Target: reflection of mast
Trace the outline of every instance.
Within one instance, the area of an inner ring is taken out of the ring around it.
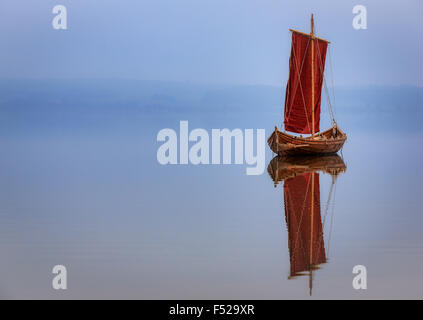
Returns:
[[[311,226],[310,231],[311,229],[310,242],[310,277],[309,281],[310,295],[311,297],[312,291],[312,276],[313,256],[313,232],[314,226],[313,222],[314,218],[314,177],[315,173],[313,171],[312,176],[312,183],[311,202]]]
[[[309,281],[309,295],[312,296],[312,280],[313,282],[312,275],[312,269],[310,270]]]
[[[330,174],[333,178],[326,210],[323,218],[325,222],[333,185],[337,175],[346,170],[346,167],[342,159],[337,155],[327,155],[316,157],[275,157],[270,163],[268,167],[268,171],[276,186],[279,181],[284,181],[284,193],[285,215],[288,232],[288,243],[290,259],[290,274],[289,278],[305,275],[309,275],[309,289],[310,295],[312,294],[313,280],[313,271],[319,269],[319,265],[323,264],[327,262],[326,252],[324,244],[322,220],[320,202],[320,194],[319,171]]]

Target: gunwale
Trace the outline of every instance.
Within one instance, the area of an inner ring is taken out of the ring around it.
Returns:
[[[279,155],[289,155],[320,154],[329,154],[338,152],[343,146],[347,138],[346,134],[336,126],[319,133],[314,136],[306,137],[296,136],[280,131],[275,126],[275,130],[268,139],[268,144],[273,152]],[[337,135],[333,135],[335,131]]]

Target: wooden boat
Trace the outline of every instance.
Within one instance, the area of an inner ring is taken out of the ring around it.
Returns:
[[[343,146],[348,136],[337,126],[326,84],[324,73],[326,53],[330,41],[314,36],[314,19],[311,15],[311,33],[305,33],[291,29],[292,35],[292,43],[289,64],[290,70],[286,90],[284,113],[284,125],[286,131],[299,134],[312,134],[306,137],[297,136],[281,131],[276,127],[274,131],[268,139],[269,146],[273,152],[279,155],[329,154],[338,152]],[[321,101],[323,83],[325,87],[332,124],[332,128],[319,133],[320,129]]]
[[[331,204],[332,196],[334,197],[334,186],[338,175],[346,171],[346,165],[340,156],[335,155],[309,156],[294,156],[276,157],[268,164],[268,172],[276,187],[279,182],[283,182],[285,217],[288,234],[288,242],[290,261],[290,267],[289,280],[304,275],[309,275],[309,292],[312,296],[313,280],[313,271],[320,269],[327,261],[328,251],[325,247],[324,234],[324,229],[329,207],[334,208],[334,199]],[[327,173],[332,176],[332,182],[327,201],[322,214],[321,213],[319,172]]]

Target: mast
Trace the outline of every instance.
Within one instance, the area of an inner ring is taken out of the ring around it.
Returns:
[[[307,33],[292,29],[292,43],[291,48],[289,76],[286,88],[285,98],[284,119],[285,130],[298,133],[310,134],[310,138],[315,138],[315,136],[320,130],[320,126],[321,92],[324,81],[324,77],[323,73],[327,48],[329,41],[320,38],[315,35],[314,15],[312,13],[311,18],[311,27]],[[302,68],[305,64],[306,68]]]
[[[312,109],[311,107],[312,113],[312,135],[314,138],[315,132],[315,114],[314,110],[315,106],[314,95],[314,67],[314,18],[312,13],[311,18],[311,34],[310,32],[311,40],[311,81],[312,85],[311,92],[311,99]]]
[[[313,282],[313,271],[311,268],[309,275],[309,295],[312,296]]]

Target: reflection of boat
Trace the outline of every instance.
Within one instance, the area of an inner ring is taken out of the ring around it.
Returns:
[[[290,278],[307,274],[310,276],[309,280],[310,296],[312,291],[312,271],[319,269],[319,265],[326,263],[327,259],[324,243],[323,231],[325,220],[327,215],[337,176],[342,172],[346,171],[346,167],[341,157],[337,155],[323,155],[325,156],[289,157],[274,157],[269,164],[268,169],[269,174],[274,182],[276,187],[279,182],[284,181],[284,197],[285,215],[288,232],[288,242],[290,258]],[[320,198],[319,170],[324,173],[329,173],[332,177],[332,182],[322,221]]]
[[[332,109],[324,72],[327,48],[329,41],[316,37],[314,33],[314,20],[311,16],[311,30],[310,34],[292,30],[292,44],[289,65],[290,71],[286,89],[284,119],[285,130],[301,134],[312,134],[308,137],[296,136],[279,131],[277,127],[268,139],[268,143],[271,150],[279,155],[288,154],[292,155],[303,154],[322,154],[335,153],[341,149],[347,138],[346,134],[337,126]],[[333,126],[329,129],[320,133],[321,95],[322,85],[324,85],[328,102],[329,111]]]
[[[275,184],[288,178],[304,173],[314,171],[321,171],[324,173],[328,173],[335,177],[346,170],[346,166],[342,158],[336,154],[327,154],[329,155],[313,156],[300,156],[296,157],[290,156],[274,157],[270,162],[268,166],[268,172]]]

